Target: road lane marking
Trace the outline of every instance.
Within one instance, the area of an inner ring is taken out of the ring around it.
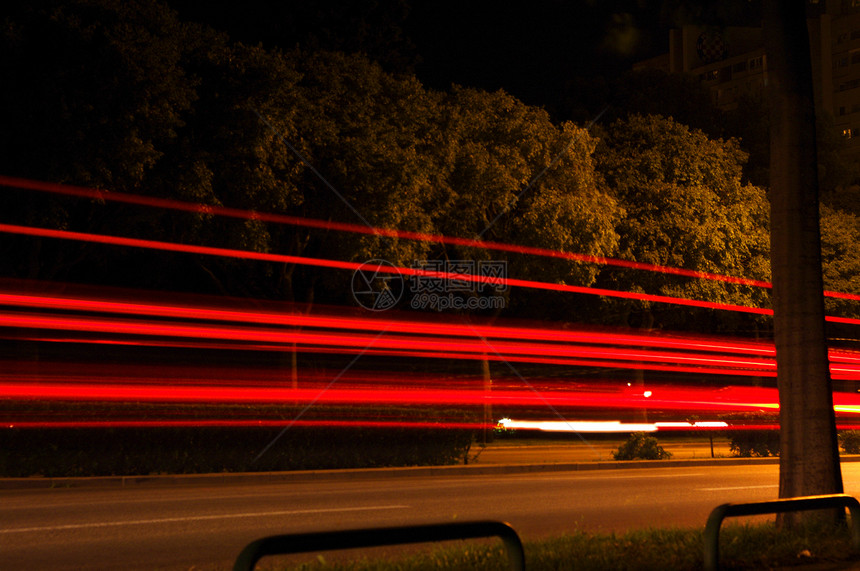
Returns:
[[[679,474],[637,474],[610,476],[605,476],[587,475],[593,479],[607,480],[614,479],[631,479],[662,478],[670,478],[695,477],[709,475],[705,473],[681,473]],[[588,474],[585,472],[578,472],[583,475]]]
[[[774,488],[778,488],[778,485],[756,485],[754,486],[745,486],[723,487],[699,488],[698,487],[698,491],[725,491],[738,490],[755,489]]]
[[[380,510],[405,509],[411,507],[404,505],[385,505],[383,506],[372,506],[341,508],[294,510],[265,512],[196,516],[110,522],[104,522],[37,527],[6,529],[0,529],[0,534],[55,531],[117,526],[191,522],[233,518],[266,517],[289,515],[300,515]]]

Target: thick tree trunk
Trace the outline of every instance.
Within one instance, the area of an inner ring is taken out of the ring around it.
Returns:
[[[781,442],[779,496],[786,497],[842,492],[842,486],[825,331],[820,243],[816,141],[810,53],[804,0],[764,0],[764,28],[771,121],[771,162],[770,166],[772,294],[779,391]],[[796,517],[790,516],[782,522],[790,524]]]

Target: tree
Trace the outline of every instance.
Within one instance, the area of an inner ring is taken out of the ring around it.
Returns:
[[[229,42],[225,37],[207,38],[204,34],[194,45],[186,45],[185,65],[198,82],[198,98],[174,144],[168,150],[153,191],[187,201],[272,213],[292,213],[301,203],[300,181],[305,168],[288,147],[285,138],[294,138],[296,113],[303,98],[297,86],[300,76],[291,60],[281,53]],[[295,254],[295,249],[286,237],[298,230],[250,220],[195,215],[192,222],[178,229],[182,234],[174,233],[171,239],[234,249]],[[283,272],[273,264],[258,264],[234,259],[196,256],[193,265],[207,277],[203,287],[220,293],[282,298],[291,291],[283,285]]]
[[[308,150],[304,159],[315,168],[306,170],[301,180],[302,202],[294,211],[303,216],[382,228],[420,232],[433,232],[432,212],[438,205],[440,167],[439,154],[444,155],[444,133],[439,127],[441,120],[440,95],[426,90],[414,76],[397,76],[387,73],[377,64],[362,56],[331,52],[312,53],[298,51],[289,53],[302,77],[297,87],[303,94],[303,106],[298,114],[295,132],[287,136]],[[306,235],[305,255],[361,262],[379,257],[395,265],[409,265],[425,256],[429,245],[425,242],[368,234],[345,235],[339,232],[315,232]],[[347,301],[350,289],[348,277],[331,275],[321,286],[330,300]]]
[[[710,139],[703,133],[664,117],[635,115],[611,125],[598,153],[599,170],[625,213],[616,230],[620,236],[619,255],[624,260],[762,280],[768,279],[767,204],[763,189],[742,183],[742,168],[746,156],[734,140]],[[694,279],[657,272],[623,271],[608,266],[601,277],[601,285],[615,289],[741,305],[764,306],[768,302],[766,292],[760,288],[703,279]],[[641,320],[647,328],[653,318],[660,324],[675,327],[701,322],[701,311],[685,312],[673,307],[652,306],[646,302],[616,301],[607,302],[623,317],[645,311]]]
[[[434,225],[442,234],[598,256],[613,255],[616,245],[615,224],[620,214],[616,204],[597,184],[592,156],[596,142],[587,130],[572,123],[554,124],[543,109],[527,105],[503,91],[491,92],[457,87],[449,95],[445,104],[447,111],[444,126],[447,156],[440,158],[443,194],[434,214]],[[589,286],[593,283],[599,269],[594,265],[566,260],[439,244],[430,253],[437,259],[495,260],[507,264],[509,275],[528,279]],[[536,296],[525,290],[510,291],[508,307],[531,317],[546,315],[554,318],[559,315],[558,306],[547,301],[546,291]]]
[[[852,213],[832,208],[821,204],[821,241],[824,287],[830,291],[860,294],[860,251],[856,248],[860,240],[860,217]],[[860,318],[860,310],[856,301],[830,297],[825,299],[825,309],[828,315],[835,315],[846,317]]]
[[[49,0],[42,2],[17,2],[4,5],[4,26],[0,34],[0,71],[4,88],[0,92],[0,169],[4,174],[129,192],[145,192],[151,176],[183,124],[183,116],[196,98],[195,85],[181,63],[184,46],[196,28],[180,23],[173,12],[154,0],[119,1],[107,0],[61,2]],[[26,243],[31,252],[27,265],[16,265],[9,260],[21,260],[22,256],[0,256],[12,275],[34,278],[122,281],[130,265],[119,263],[114,250],[54,240],[28,239]],[[99,205],[30,193],[14,198],[7,192],[3,206],[4,214],[18,223],[95,232],[111,233],[120,225],[116,207],[109,212]],[[23,244],[5,236],[3,242],[13,252],[19,252]]]
[[[556,126],[543,109],[526,105],[503,91],[491,92],[456,87],[447,98],[444,128],[446,143],[439,162],[444,192],[433,214],[434,226],[445,235],[600,256],[613,254],[617,238],[613,229],[619,213],[615,202],[598,187],[592,159],[595,141],[586,130],[571,123]],[[505,264],[507,275],[543,281],[591,286],[597,274],[596,266],[562,259],[520,255],[494,250],[438,244],[430,253],[437,260],[469,260],[476,263]],[[548,296],[486,287],[470,293],[474,296],[507,296],[507,306],[530,317],[574,318],[548,301]],[[492,383],[488,359],[481,362],[485,391],[490,391]],[[499,304],[487,312],[493,319],[502,312],[503,306]],[[492,420],[489,406],[484,412],[485,425]],[[493,347],[487,346],[487,354],[492,355]]]
[[[781,443],[779,497],[789,497],[843,492],[825,331],[820,242],[816,140],[809,43],[805,14],[805,3],[765,0],[764,5],[764,35],[768,66],[771,138],[771,262],[773,281],[774,330],[779,388]],[[796,518],[787,515],[783,521],[790,525]]]
[[[347,0],[316,1],[312,3],[292,2],[271,3],[265,0],[247,0],[242,3],[201,3],[194,0],[173,0],[169,3],[177,9],[183,18],[190,21],[201,21],[229,34],[232,40],[250,45],[261,43],[267,49],[290,50],[297,45],[307,52],[329,51],[363,55],[381,65],[387,71],[393,73],[412,73],[420,59],[406,25],[412,17],[413,6],[406,0],[371,0],[358,3]]]
[[[138,190],[144,177],[160,157],[159,144],[172,138],[181,122],[180,113],[188,109],[195,96],[193,85],[179,63],[188,28],[179,22],[173,12],[153,0],[126,1],[102,0],[94,1],[23,3],[11,12],[3,31],[4,46],[2,68],[7,80],[3,92],[4,134],[2,143],[4,172],[127,191]]]

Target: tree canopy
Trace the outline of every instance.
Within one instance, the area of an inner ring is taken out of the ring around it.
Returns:
[[[618,228],[620,257],[627,260],[760,280],[769,279],[768,214],[767,200],[763,189],[741,183],[741,173],[745,155],[734,140],[710,139],[703,133],[664,117],[635,115],[610,125],[598,168],[626,213]],[[701,279],[696,280],[655,272],[628,273],[608,270],[605,280],[619,289],[629,289],[664,295],[743,305],[764,306],[767,302],[767,292],[759,288]],[[665,318],[678,317],[678,312],[671,312]]]
[[[3,97],[0,169],[5,174],[310,218],[508,243],[767,280],[769,276],[765,190],[743,182],[746,155],[736,139],[723,140],[664,115],[624,114],[624,106],[655,112],[644,89],[672,83],[674,78],[631,74],[611,113],[618,119],[598,128],[557,121],[544,109],[526,104],[506,92],[455,86],[444,92],[425,87],[411,74],[392,74],[364,55],[299,48],[288,50],[245,45],[205,27],[182,22],[175,12],[155,0],[45,2],[9,8],[2,34]],[[766,290],[646,272],[628,272],[578,262],[364,234],[352,234],[205,215],[91,203],[17,193],[5,208],[5,220],[84,231],[359,262],[378,257],[406,267],[423,259],[504,260],[511,276],[577,285],[594,285],[743,305],[767,305]],[[89,280],[280,298],[350,302],[345,273],[200,256],[156,254],[40,240],[28,245],[40,263],[7,255],[3,270],[8,275]],[[856,288],[848,245],[854,235],[842,192],[833,196],[824,220],[826,280],[828,289]],[[677,78],[679,91],[690,95],[670,105],[683,117],[695,117],[688,104],[702,94],[684,78]],[[539,296],[516,290],[509,307],[540,307]],[[667,326],[694,315],[668,311],[662,318]],[[643,307],[625,302],[609,304],[624,315]],[[5,237],[2,248],[20,252],[24,241]]]
[[[821,242],[824,287],[829,291],[860,294],[860,251],[856,248],[860,240],[860,217],[854,214],[822,205],[821,210]],[[860,308],[856,301],[830,297],[825,297],[825,307],[828,315],[835,315],[843,317],[860,317]]]

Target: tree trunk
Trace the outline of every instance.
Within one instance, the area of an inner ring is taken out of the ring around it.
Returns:
[[[804,0],[764,0],[764,33],[767,58],[766,77],[769,82],[771,155],[770,171],[772,296],[780,407],[780,498],[842,492],[842,487],[825,330],[820,242],[816,140],[810,52]],[[788,514],[780,521],[790,525],[802,514]]]
[[[482,443],[485,445],[493,441],[493,434],[492,430],[493,418],[493,410],[491,402],[488,400],[484,402],[482,420]],[[492,395],[492,380],[489,360],[486,355],[481,362],[483,385],[483,392],[485,397],[489,399]]]

